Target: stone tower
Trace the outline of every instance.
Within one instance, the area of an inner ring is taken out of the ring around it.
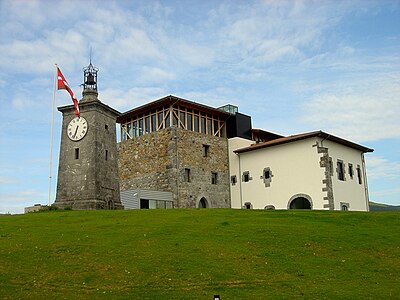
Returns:
[[[55,205],[60,208],[70,207],[74,209],[123,209],[120,198],[118,175],[118,156],[116,138],[116,120],[120,113],[114,109],[104,104],[98,99],[97,82],[97,69],[91,63],[84,70],[83,98],[79,102],[80,117],[76,117],[73,105],[58,107],[63,116],[59,163],[57,190]]]

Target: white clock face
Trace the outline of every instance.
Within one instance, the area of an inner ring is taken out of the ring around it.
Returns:
[[[73,141],[78,141],[82,139],[86,134],[88,130],[88,124],[85,118],[81,117],[76,117],[70,121],[67,128],[67,134],[69,138]]]

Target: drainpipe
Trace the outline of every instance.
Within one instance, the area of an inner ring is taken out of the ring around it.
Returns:
[[[366,206],[368,212],[369,210],[369,197],[368,186],[366,170],[365,163],[364,153],[361,153],[361,158],[363,171],[364,183],[365,196],[366,202]]]
[[[242,175],[241,167],[241,163],[240,154],[236,153],[234,153],[238,156],[239,160],[239,171],[238,178],[240,190],[240,207],[243,208],[243,201],[242,197],[243,199],[242,192],[242,180],[241,173]]]

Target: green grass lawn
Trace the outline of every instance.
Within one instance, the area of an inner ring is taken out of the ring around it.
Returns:
[[[36,213],[0,217],[0,299],[111,299],[213,299],[213,294],[219,294],[222,299],[289,299],[293,298],[316,299],[400,299],[400,212],[367,213],[302,211],[271,211],[212,209],[196,209],[180,210],[167,210],[95,211],[63,211]]]

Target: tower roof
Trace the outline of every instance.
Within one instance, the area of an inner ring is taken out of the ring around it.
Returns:
[[[171,95],[169,95],[149,103],[143,105],[123,113],[121,115],[118,119],[117,122],[121,123],[135,115],[145,113],[152,110],[165,106],[175,105],[182,106],[187,108],[197,110],[206,113],[222,116],[226,118],[230,117],[232,114],[217,108],[215,108],[201,104],[181,98]]]

